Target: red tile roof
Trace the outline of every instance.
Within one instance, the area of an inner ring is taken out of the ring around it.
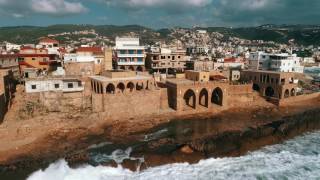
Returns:
[[[58,42],[57,40],[46,37],[42,38],[39,40],[39,43],[48,43],[59,44],[59,40]]]
[[[100,47],[79,47],[77,50],[77,52],[86,52],[99,53],[103,53],[102,48]]]

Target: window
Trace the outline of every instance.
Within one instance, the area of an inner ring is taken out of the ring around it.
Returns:
[[[35,58],[32,58],[32,60],[35,60]]]
[[[68,83],[68,88],[70,88],[68,89],[73,88],[73,83]]]
[[[57,89],[61,86],[58,84],[56,84],[54,85],[55,89]]]
[[[82,82],[80,80],[78,83],[78,87],[82,87]]]
[[[165,59],[165,56],[161,56],[161,59]]]
[[[32,90],[36,89],[36,85],[31,85],[31,89],[34,89]]]
[[[97,60],[97,63],[100,64],[101,60]]]

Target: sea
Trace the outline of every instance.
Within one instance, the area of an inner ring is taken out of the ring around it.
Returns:
[[[265,147],[257,151],[247,153],[246,155],[240,157],[218,158],[213,158],[202,160],[198,164],[180,163],[171,164],[149,168],[145,170],[136,172],[123,168],[122,166],[114,167],[83,165],[76,168],[71,168],[65,160],[58,160],[45,169],[34,172],[26,179],[31,180],[234,180],[244,180],[277,180],[281,179],[286,180],[305,179],[309,180],[316,179],[320,179],[320,131],[308,133],[303,135],[284,142],[285,143]],[[122,152],[130,154],[130,150],[122,150]],[[111,156],[110,153],[105,156]]]

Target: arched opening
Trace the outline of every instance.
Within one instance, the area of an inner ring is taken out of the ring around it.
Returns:
[[[96,82],[94,80],[93,84],[94,88],[94,92],[97,93]]]
[[[100,90],[100,94],[103,94],[103,86],[100,82],[100,87],[99,85]]]
[[[106,93],[109,94],[114,94],[115,92],[115,86],[112,84],[108,84],[106,88]]]
[[[259,85],[255,84],[253,84],[253,89],[254,91],[258,91],[259,93],[260,89]]]
[[[138,66],[137,68],[137,72],[138,71],[142,72],[143,70],[144,69],[140,66]]]
[[[135,71],[134,67],[132,65],[131,67],[130,65],[129,70],[134,71]]]
[[[120,70],[125,70],[125,68],[126,67],[122,66],[121,65]]]
[[[288,89],[287,89],[284,94],[284,98],[288,98],[290,95],[290,93]]]
[[[206,89],[202,89],[200,92],[199,101],[199,103],[201,106],[208,107],[209,95],[207,90]]]
[[[136,90],[139,91],[144,89],[144,84],[142,83],[137,83],[136,86]]]
[[[265,96],[269,97],[273,97],[275,93],[273,88],[271,87],[267,87],[265,91]]]
[[[134,92],[133,91],[135,87],[135,85],[131,82],[130,81],[127,85],[127,89],[131,90],[130,91],[130,92]]]
[[[117,89],[121,90],[119,91],[123,93],[125,90],[125,85],[123,83],[119,83],[117,86]]]
[[[184,96],[185,104],[190,107],[194,109],[196,108],[196,96],[194,92],[195,91],[193,91],[189,89],[189,90],[185,92]]]
[[[217,87],[212,93],[211,102],[214,104],[221,106],[223,105],[223,90],[222,92],[221,88]]]
[[[296,90],[293,88],[291,91],[291,96],[295,96],[296,94]]]

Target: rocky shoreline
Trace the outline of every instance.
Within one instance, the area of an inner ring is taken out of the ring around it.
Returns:
[[[55,131],[49,132],[43,137],[38,139],[33,143],[23,147],[23,154],[12,153],[10,157],[0,162],[0,176],[10,177],[10,174],[16,174],[18,171],[24,178],[32,172],[40,168],[44,168],[49,164],[60,158],[64,158],[71,164],[75,166],[84,163],[90,163],[90,147],[94,147],[95,151],[100,151],[104,152],[109,147],[115,150],[116,148],[125,149],[129,147],[134,147],[129,156],[138,158],[144,156],[144,161],[138,164],[137,160],[124,159],[121,165],[132,170],[142,169],[170,163],[181,162],[197,163],[199,160],[211,157],[239,156],[267,145],[275,144],[299,135],[305,132],[320,129],[320,103],[319,99],[314,99],[316,100],[303,102],[293,105],[281,107],[274,106],[253,108],[231,109],[227,110],[215,115],[209,114],[194,114],[182,116],[169,116],[152,118],[148,117],[148,120],[142,120],[138,123],[132,119],[124,124],[124,121],[117,121],[100,124],[89,130],[84,128],[78,128],[60,131]],[[112,143],[108,145],[100,147],[96,145],[107,140]],[[116,162],[103,162],[100,164],[109,165],[116,165]],[[5,155],[6,152],[0,152],[0,158]],[[156,135],[159,132],[165,133]]]

